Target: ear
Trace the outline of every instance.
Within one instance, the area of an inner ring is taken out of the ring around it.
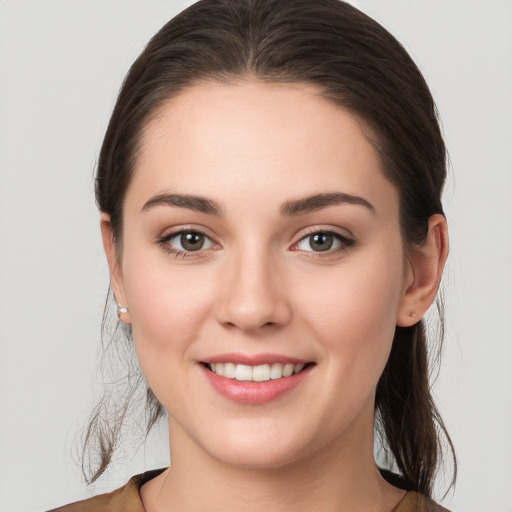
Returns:
[[[108,214],[102,213],[100,219],[100,225],[104,250],[108,263],[110,275],[110,280],[118,310],[118,316],[121,321],[128,324],[131,323],[129,317],[129,312],[120,313],[119,307],[122,306],[128,309],[128,305],[125,293],[124,283],[119,252],[114,240],[111,222]]]
[[[422,318],[433,302],[438,290],[444,266],[448,253],[448,235],[446,218],[438,213],[429,218],[427,238],[424,243],[413,248],[412,253],[409,259],[404,288],[397,313],[397,326],[408,327],[414,325]]]

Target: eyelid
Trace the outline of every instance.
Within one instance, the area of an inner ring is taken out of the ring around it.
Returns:
[[[219,249],[221,246],[207,230],[201,226],[189,225],[180,225],[166,230],[156,238],[156,243],[162,247],[167,253],[175,255],[177,257],[200,257],[205,256],[207,251]],[[169,243],[172,239],[186,233],[197,233],[202,235],[209,240],[212,245],[211,247],[198,249],[197,251],[188,251],[184,249],[179,249],[173,248]]]
[[[171,226],[169,225],[159,232],[163,234],[158,235],[158,238],[166,237],[174,233],[175,234],[183,232],[197,232],[209,237],[210,238],[215,238],[216,235],[208,228],[200,224],[179,224]]]
[[[343,252],[356,245],[356,240],[348,229],[344,228],[317,225],[301,230],[300,234],[295,236],[296,240],[289,248],[293,251],[305,253],[311,257],[328,257]],[[210,233],[209,230],[201,226],[193,225],[180,225],[165,230],[162,235],[157,236],[156,241],[165,251],[178,257],[199,257],[206,256],[209,251],[222,248],[221,246]],[[174,248],[168,243],[174,238],[185,233],[198,233],[204,236],[210,242],[211,246],[206,248],[201,248],[195,251]],[[328,249],[324,251],[308,251],[297,247],[299,243],[311,236],[319,233],[323,234],[332,235],[337,241],[338,247]],[[345,234],[340,231],[348,232],[350,234]]]
[[[357,242],[355,238],[349,230],[343,229],[350,234],[343,234],[340,228],[317,226],[313,226],[301,232],[297,237],[296,241],[292,244],[291,249],[292,251],[303,252],[309,257],[328,257],[345,251],[351,247],[355,246]],[[314,234],[321,234],[319,233],[330,235],[336,238],[340,245],[333,249],[329,249],[323,252],[321,251],[308,251],[297,248],[298,244]]]
[[[351,240],[355,241],[355,237],[349,229],[345,228],[338,227],[327,225],[316,225],[306,228],[302,229],[294,236],[295,240],[294,245],[303,239],[311,235],[319,233],[331,234],[346,240]]]

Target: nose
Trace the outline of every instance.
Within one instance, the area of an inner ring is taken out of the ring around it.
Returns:
[[[226,327],[239,329],[245,332],[256,333],[264,328],[284,326],[291,320],[291,307],[287,298],[288,294],[282,278],[282,273],[270,256],[262,251],[241,251],[225,262],[225,266],[222,270],[222,290],[216,308],[218,321]]]

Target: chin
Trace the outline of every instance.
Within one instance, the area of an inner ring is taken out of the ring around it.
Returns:
[[[219,430],[225,434],[218,438],[210,436],[203,445],[203,449],[220,462],[237,467],[260,470],[280,468],[300,459],[307,450],[305,441],[297,429],[294,435],[293,429],[280,427],[276,428],[262,425],[257,421],[257,428],[236,429],[236,432]]]
[[[286,466],[298,459],[298,455],[294,457],[290,451],[286,450],[281,450],[271,449],[261,450],[261,447],[250,448],[246,447],[240,449],[229,450],[220,454],[215,457],[218,461],[231,466],[252,470],[263,470],[278,469]]]

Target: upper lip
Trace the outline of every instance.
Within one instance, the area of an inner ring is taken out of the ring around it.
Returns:
[[[204,363],[224,363],[228,362],[236,364],[242,364],[250,366],[254,366],[266,364],[271,364],[278,363],[285,364],[289,363],[294,364],[306,364],[311,361],[294,357],[278,354],[265,353],[248,355],[250,354],[232,353],[224,353],[209,357],[201,361]]]

